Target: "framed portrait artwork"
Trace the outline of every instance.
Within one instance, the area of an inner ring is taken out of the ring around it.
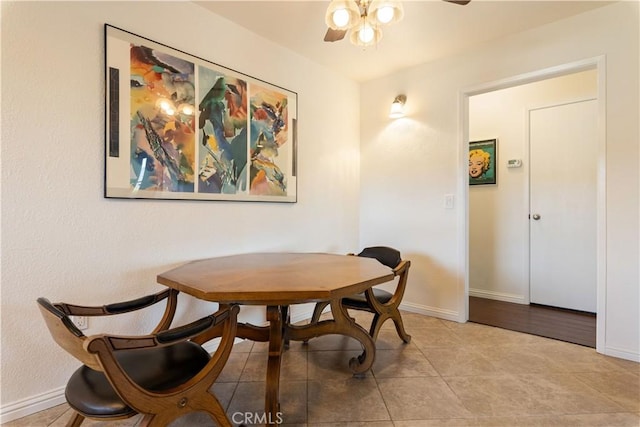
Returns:
[[[105,24],[106,131],[105,164],[105,197],[112,198],[293,202],[297,201],[297,176],[296,163],[297,141],[297,93],[121,29]]]
[[[497,139],[489,139],[487,140],[473,141],[469,143],[469,185],[493,184],[497,184]]]

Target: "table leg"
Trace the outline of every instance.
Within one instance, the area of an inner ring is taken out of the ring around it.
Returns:
[[[321,321],[314,324],[299,326],[285,324],[285,338],[293,340],[304,341],[316,337],[329,334],[338,334],[351,337],[359,341],[363,347],[363,353],[359,356],[351,359],[349,363],[350,368],[354,374],[361,374],[369,370],[373,364],[375,356],[375,343],[369,333],[354,321],[348,314],[347,310],[342,304],[341,298],[330,301],[331,308],[333,319]]]
[[[330,305],[334,321],[341,327],[343,335],[347,335],[352,337],[359,341],[363,347],[363,352],[360,356],[352,358],[349,362],[349,366],[354,374],[363,374],[371,368],[374,362],[375,356],[375,343],[369,333],[354,321],[348,314],[347,310],[342,304],[342,299],[331,300]]]
[[[281,307],[282,319],[283,325],[288,325],[290,322],[290,314],[289,307],[288,305],[284,305],[282,306]],[[286,334],[284,336],[284,350],[288,350],[290,346],[290,341]]]
[[[279,400],[279,389],[280,371],[283,346],[283,318],[280,306],[267,306],[267,319],[269,323],[270,332],[266,384],[265,413],[269,424],[275,423],[279,418],[280,407]]]

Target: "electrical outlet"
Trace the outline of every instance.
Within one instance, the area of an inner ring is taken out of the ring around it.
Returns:
[[[70,316],[71,319],[77,328],[81,330],[86,330],[88,327],[88,317],[86,316]]]

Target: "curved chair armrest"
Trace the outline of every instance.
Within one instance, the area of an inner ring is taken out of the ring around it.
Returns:
[[[165,311],[162,318],[152,332],[153,333],[168,329],[174,317],[177,306],[177,296],[179,291],[171,289],[166,289],[164,291],[154,294],[127,301],[99,306],[83,306],[64,303],[55,303],[54,306],[67,315],[80,316],[106,316],[122,314],[146,308],[166,299],[167,301]]]
[[[83,306],[64,303],[56,303],[55,306],[68,315],[83,316],[101,316],[121,314],[145,308],[163,300],[170,296],[171,290],[168,289],[161,292],[132,300],[99,306]]]
[[[171,345],[179,342],[197,338],[205,334],[228,318],[230,318],[231,307],[199,319],[188,324],[151,334],[138,336],[132,336],[101,334],[87,337],[85,348],[88,352],[100,355],[105,349],[110,352],[122,350],[150,348],[154,347]],[[99,342],[103,342],[105,346],[98,344]]]
[[[365,297],[369,305],[379,312],[382,311],[382,306],[397,306],[402,300],[406,287],[408,275],[408,271],[411,264],[409,260],[403,260],[393,270],[395,276],[399,277],[397,285],[392,297],[388,302],[384,303],[379,302],[375,297],[373,292],[373,288],[365,289]]]
[[[402,274],[407,270],[409,269],[410,265],[411,264],[409,260],[402,260],[393,270],[394,275],[398,276],[398,275]]]

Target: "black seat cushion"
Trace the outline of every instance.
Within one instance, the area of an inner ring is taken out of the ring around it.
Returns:
[[[200,345],[187,341],[172,346],[147,349],[126,350],[117,352],[116,356],[124,371],[137,383],[142,387],[154,391],[159,391],[178,386],[196,375],[206,364],[210,360],[210,356]],[[83,415],[98,418],[124,417],[134,415],[135,411],[124,403],[116,393],[103,373],[82,365],[71,377],[67,384],[65,395],[67,401],[72,408]]]
[[[370,307],[367,301],[364,293],[360,293],[355,295],[343,298],[342,301],[344,306],[359,309],[368,310]],[[392,298],[393,294],[381,289],[373,288],[373,292],[374,296],[380,303],[385,304]]]

